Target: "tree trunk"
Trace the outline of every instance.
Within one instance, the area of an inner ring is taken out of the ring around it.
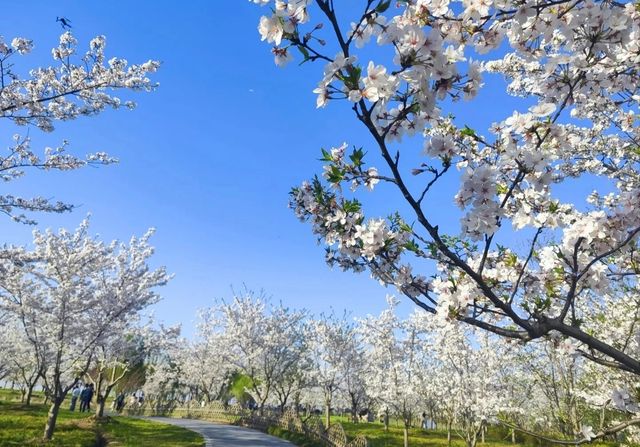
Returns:
[[[404,443],[404,447],[408,447],[409,446],[408,437],[408,427],[405,425],[404,429],[403,427]]]
[[[447,446],[450,447],[451,445],[451,422],[448,422],[447,425]]]
[[[295,394],[297,395],[294,395],[294,409],[296,416],[299,416],[300,412],[300,402],[299,395]]]
[[[478,432],[476,431],[474,431],[474,432],[470,437],[468,433],[466,436],[466,447],[476,447],[477,441],[477,436]]]
[[[27,392],[25,398],[25,403],[28,407],[31,403],[31,401],[33,393],[33,389],[35,386],[35,382],[28,387]]]
[[[96,402],[97,400],[96,412],[95,414],[96,418],[102,418],[104,415],[104,410],[108,396],[109,396],[112,389],[113,389],[113,385],[108,385],[105,390],[103,396],[98,395],[97,393]]]
[[[330,416],[331,406],[331,401],[329,400],[325,400],[325,428],[328,429],[329,429],[330,425],[330,420],[331,414]]]
[[[55,429],[57,418],[61,404],[62,404],[63,399],[56,398],[53,401],[48,413],[47,421],[44,432],[44,440],[51,440]]]
[[[483,425],[481,427],[481,443],[484,444],[485,442],[485,436],[486,428],[483,423]]]
[[[512,428],[511,431],[511,440],[512,444],[515,444],[516,442],[515,431],[516,430]]]
[[[96,413],[95,414],[96,418],[102,418],[104,414],[105,403],[106,401],[106,397],[101,398],[99,396],[97,399]]]

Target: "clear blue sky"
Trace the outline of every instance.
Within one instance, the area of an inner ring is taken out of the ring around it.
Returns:
[[[56,16],[67,16],[82,47],[96,34],[107,35],[107,54],[138,62],[153,58],[164,62],[155,78],[161,85],[155,93],[134,95],[138,109],[116,111],[59,125],[52,135],[30,129],[35,144],[54,145],[67,138],[75,154],[105,150],[122,161],[117,165],[68,173],[30,173],[20,181],[5,185],[5,191],[23,194],[40,194],[80,205],[75,212],[65,215],[37,215],[41,227],[75,227],[89,211],[92,215],[92,229],[106,240],[127,238],[152,226],[158,229],[153,241],[158,251],[153,261],[175,273],[175,279],[161,292],[165,300],[156,307],[156,317],[168,323],[182,322],[188,335],[197,308],[209,305],[214,297],[231,297],[230,286],[261,289],[288,305],[317,312],[347,308],[357,315],[376,312],[385,306],[385,290],[365,274],[357,275],[328,269],[323,260],[323,248],[317,245],[308,225],[300,224],[286,205],[289,188],[320,171],[319,148],[347,142],[371,148],[371,140],[349,112],[347,104],[336,103],[323,110],[315,110],[315,95],[311,92],[320,77],[321,65],[289,66],[283,70],[275,67],[268,46],[260,42],[256,28],[260,14],[268,12],[245,0],[168,2],[46,1],[6,2],[3,6],[2,35],[8,40],[18,35],[34,39],[37,50],[20,64],[29,68],[47,62],[61,32]],[[503,119],[514,102],[509,100],[496,109],[496,87],[501,80],[488,81],[491,85],[482,95],[476,107],[458,115],[459,122],[486,128],[497,115]],[[28,243],[33,229],[1,219],[2,242]],[[439,196],[433,207],[441,210],[440,223],[457,224],[457,213],[448,211],[450,197]],[[382,191],[370,205],[388,212],[381,204],[400,197],[393,191]],[[2,145],[7,146],[16,127],[0,122]],[[420,150],[419,141],[407,144],[416,155]]]

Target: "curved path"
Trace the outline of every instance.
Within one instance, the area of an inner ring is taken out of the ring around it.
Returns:
[[[219,424],[200,420],[188,419],[181,419],[161,417],[150,417],[149,419],[164,423],[176,425],[199,433],[203,436],[206,442],[205,447],[295,447],[291,443],[255,430],[235,426]]]

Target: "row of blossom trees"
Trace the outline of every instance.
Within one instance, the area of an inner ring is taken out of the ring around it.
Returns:
[[[388,306],[381,314],[353,321],[345,316],[325,315],[315,318],[302,311],[291,310],[252,293],[243,293],[229,302],[221,301],[201,312],[196,338],[171,345],[156,364],[145,385],[150,401],[178,404],[206,405],[215,400],[229,400],[228,389],[238,374],[248,377],[246,391],[254,399],[256,411],[294,409],[323,410],[327,427],[337,409],[349,410],[355,422],[366,409],[387,421],[393,417],[403,425],[407,446],[409,429],[417,425],[425,412],[430,420],[463,439],[469,447],[474,447],[490,423],[538,435],[584,443],[627,428],[625,436],[632,437],[635,433],[628,426],[633,419],[633,408],[620,406],[620,399],[631,399],[630,395],[619,396],[620,382],[595,370],[602,367],[580,357],[566,338],[526,344],[506,343],[499,337],[474,328],[434,317],[420,310],[405,318],[398,316],[396,297],[388,297]]]
[[[151,269],[148,262],[154,251],[149,242],[152,231],[125,244],[116,242],[106,243],[90,235],[87,219],[74,231],[34,231],[33,245],[26,247],[1,246],[0,251],[0,350],[3,356],[0,362],[0,379],[21,382],[27,405],[37,383],[41,384],[51,405],[44,433],[44,439],[52,439],[59,409],[70,389],[81,379],[95,381],[98,399],[97,416],[103,415],[105,398],[131,365],[149,353],[149,327],[138,326],[140,311],[159,300],[155,288],[166,283],[169,277],[163,268]],[[35,46],[31,40],[21,37],[6,41],[0,36],[0,118],[13,123],[20,128],[29,127],[45,132],[54,131],[55,123],[98,114],[109,108],[135,108],[135,103],[115,95],[117,91],[152,91],[156,85],[147,77],[160,66],[155,60],[133,65],[120,58],[105,58],[106,37],[92,38],[85,53],[78,53],[78,42],[70,32],[65,32],[51,52],[53,65],[29,68],[22,62]],[[13,136],[6,155],[0,155],[0,178],[5,185],[24,176],[27,170],[66,171],[97,164],[111,164],[118,161],[102,152],[79,157],[66,151],[70,143],[65,140],[41,152],[33,150],[28,131]],[[61,212],[71,211],[74,205],[41,197],[26,198],[3,192],[0,196],[0,212],[17,222],[35,224],[32,212]]]

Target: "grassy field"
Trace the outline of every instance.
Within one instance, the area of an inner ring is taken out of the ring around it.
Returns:
[[[90,413],[69,412],[64,405],[60,412],[53,441],[45,444],[41,440],[48,408],[39,403],[27,407],[14,400],[15,394],[3,389],[0,395],[0,447],[34,447],[38,446],[91,447],[115,446],[120,447],[203,447],[204,439],[198,434],[182,428],[150,421],[121,417],[107,418],[103,421],[97,423]],[[17,401],[21,397],[17,393]]]
[[[333,420],[342,424],[348,438],[352,438],[360,434],[366,436],[369,442],[369,447],[395,447],[403,445],[403,429],[391,423],[386,433],[382,424],[376,422],[372,423],[351,423],[349,418],[334,417]],[[529,436],[524,437],[518,434],[516,444],[512,444],[509,430],[502,428],[490,427],[485,437],[485,443],[478,442],[478,447],[543,447],[547,445],[551,445]],[[418,428],[409,429],[409,447],[447,447],[447,435],[446,430],[425,430]],[[466,443],[453,432],[451,447],[464,447]],[[587,444],[591,447],[617,447],[617,442]]]
[[[122,447],[167,447],[172,446],[199,447],[205,444],[200,435],[178,427],[144,420],[115,416],[97,424],[91,413],[68,412],[66,402],[60,414],[54,440],[46,446],[91,447],[115,446]],[[0,447],[16,446],[45,446],[40,440],[45,424],[47,408],[41,404],[43,397],[37,393],[33,400],[34,405],[27,407],[20,405],[20,392],[0,389]],[[333,416],[331,422],[340,422],[345,430],[346,435],[351,439],[360,434],[366,436],[370,447],[395,447],[403,445],[403,429],[392,422],[386,433],[382,424],[374,422],[353,424],[348,417]],[[493,427],[489,431],[483,444],[478,441],[478,447],[545,447],[544,443],[532,438],[519,436],[516,445],[510,442],[511,438],[507,430]],[[447,447],[446,430],[425,430],[414,428],[409,431],[409,446],[414,447]],[[306,439],[301,435],[271,426],[269,433],[288,440],[300,447],[321,447],[318,443]],[[464,447],[464,442],[453,433],[451,447]],[[590,444],[590,447],[616,447],[615,443]]]
[[[108,442],[107,446],[130,447],[200,447],[204,446],[204,441],[201,435],[183,428],[175,426],[146,420],[121,417],[115,417],[100,425],[100,429],[104,437]]]
[[[391,425],[386,433],[382,424],[378,423],[361,423],[355,424],[344,420],[339,422],[341,422],[346,433],[349,438],[354,437],[359,434],[366,436],[369,441],[369,447],[380,447],[403,446],[403,428]],[[446,431],[436,430],[424,430],[417,428],[413,428],[409,430],[409,445],[417,447],[447,447],[447,436]],[[521,446],[524,444],[511,444],[510,440],[504,439],[498,436],[490,431],[485,439],[485,444],[478,444],[487,447],[508,447]],[[464,447],[464,441],[452,434],[452,447]]]

